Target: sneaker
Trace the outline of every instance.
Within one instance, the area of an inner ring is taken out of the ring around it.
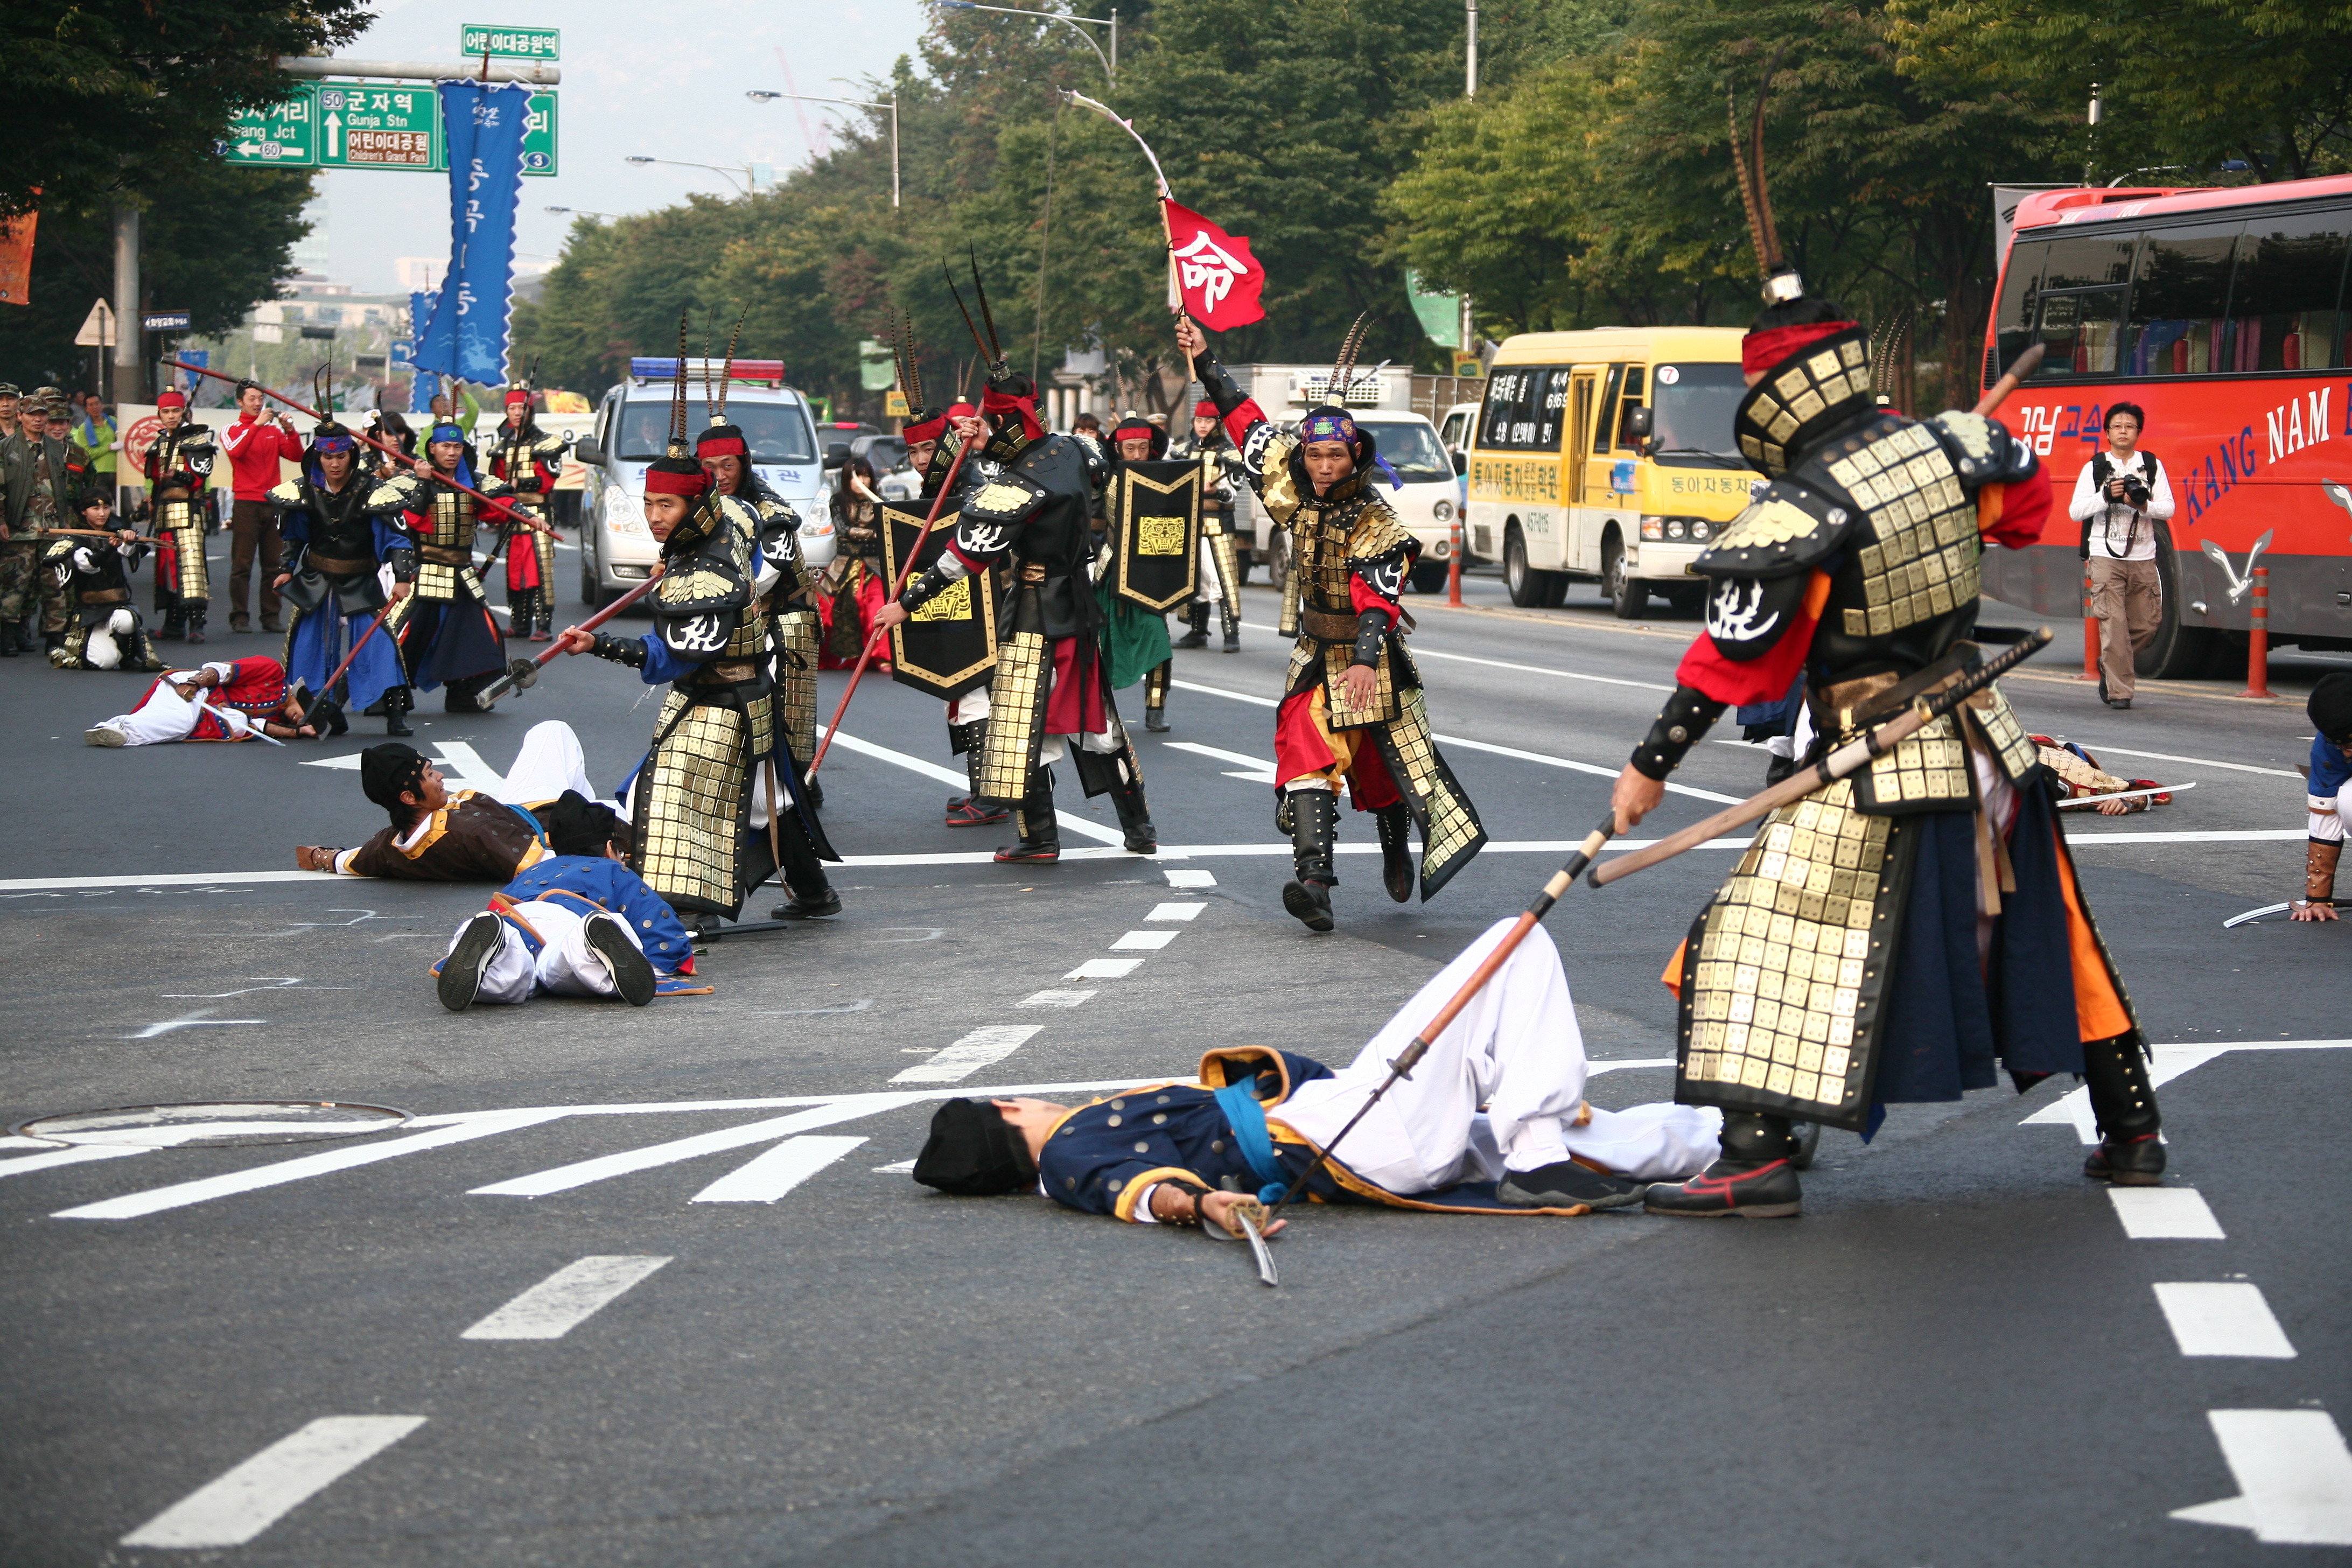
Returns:
[[[2084,1176],[2106,1181],[2116,1186],[2158,1186],[2167,1163],[2166,1147],[2157,1133],[2120,1141],[2105,1137],[2085,1159],[2084,1170]]]
[[[1681,1184],[1661,1183],[1650,1184],[1644,1196],[1645,1212],[1680,1217],[1795,1217],[1801,1213],[1801,1186],[1797,1173],[1786,1158],[1759,1163],[1718,1160],[1703,1173]]]
[[[503,937],[501,918],[493,912],[482,911],[469,920],[444,961],[436,984],[437,996],[444,1007],[453,1012],[463,1012],[477,999],[490,962],[501,946]]]
[[[1590,1212],[1633,1205],[1643,1200],[1644,1184],[1601,1174],[1571,1161],[1558,1162],[1529,1173],[1507,1172],[1496,1188],[1496,1200],[1510,1206],[1523,1208],[1565,1208]]]
[[[772,913],[773,920],[803,920],[838,915],[843,907],[838,893],[828,886],[821,897],[812,900],[796,893],[790,900],[775,907]]]
[[[1281,894],[1285,910],[1317,932],[1327,932],[1335,928],[1328,885],[1320,882],[1293,880],[1286,884]]]
[[[86,743],[92,746],[110,748],[120,748],[128,744],[128,736],[124,731],[107,725],[99,725],[87,730],[85,733]]]
[[[583,922],[583,940],[586,946],[604,962],[622,998],[633,1006],[645,1006],[656,996],[657,981],[650,963],[618,920],[608,912],[592,914]]]

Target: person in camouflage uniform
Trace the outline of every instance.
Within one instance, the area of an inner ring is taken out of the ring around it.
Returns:
[[[21,513],[19,498],[29,482],[31,458],[16,429],[23,396],[14,384],[0,384],[0,542],[13,537]],[[23,651],[19,636],[26,605],[26,592],[33,584],[37,547],[22,544],[0,545],[0,657],[15,657]]]

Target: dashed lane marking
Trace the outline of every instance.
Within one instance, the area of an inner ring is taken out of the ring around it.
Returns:
[[[774,1141],[799,1132],[871,1114],[880,1106],[837,1102],[791,1114],[703,1133],[637,1149],[574,1163],[469,1190],[474,1194],[538,1197],[717,1152]],[[913,1097],[900,1096],[899,1103],[910,1103]]]
[[[2084,745],[2096,745],[2099,751],[2139,758],[2187,764],[2300,780],[2303,775],[2292,770],[2278,769],[2177,754],[2132,750],[2089,740]]]
[[[2294,1359],[2297,1354],[2256,1284],[2240,1281],[2157,1282],[2152,1289],[2183,1356]]]
[[[1213,887],[1217,885],[1213,874],[1205,869],[1170,868],[1163,872],[1171,888],[1186,889]]]
[[[424,1415],[369,1415],[321,1416],[259,1452],[121,1539],[121,1544],[132,1548],[210,1549],[235,1547],[251,1541],[296,1507],[425,1423]]]
[[[2336,1546],[2352,1545],[2352,1453],[2331,1415],[2321,1409],[2208,1411],[2208,1419],[2242,1495],[2172,1512],[2170,1517],[2186,1521],[2250,1530],[2257,1540],[2267,1543]]]
[[[2226,1240],[2222,1228],[2198,1191],[2185,1187],[2108,1187],[2107,1194],[2128,1238]]]
[[[560,1338],[673,1259],[665,1256],[589,1256],[577,1260],[535,1284],[461,1332],[462,1339],[500,1341],[551,1341]]]
[[[1126,932],[1109,945],[1114,952],[1128,951],[1155,952],[1164,948],[1175,940],[1179,933],[1171,931],[1132,930]]]
[[[773,1203],[868,1141],[865,1136],[815,1136],[790,1138],[697,1193],[691,1203]]]
[[[972,1030],[924,1062],[900,1071],[889,1080],[895,1083],[956,1083],[977,1070],[1010,1056],[1043,1028],[1042,1025],[985,1026]]]
[[[1154,921],[1192,921],[1208,906],[1200,902],[1170,902],[1158,903],[1145,918]]]
[[[1139,958],[1112,959],[1097,958],[1087,962],[1065,975],[1066,980],[1111,979],[1126,977],[1145,962]]]
[[[1099,994],[1092,990],[1041,990],[1023,998],[1016,1005],[1026,1007],[1044,1007],[1072,1008],[1082,1005]]]

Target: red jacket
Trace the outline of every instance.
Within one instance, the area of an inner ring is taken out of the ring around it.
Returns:
[[[280,480],[279,460],[299,461],[304,449],[300,440],[276,425],[241,416],[225,431],[221,443],[228,456],[233,472],[233,497],[237,501],[261,501]]]

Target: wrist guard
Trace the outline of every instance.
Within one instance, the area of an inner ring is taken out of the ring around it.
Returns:
[[[940,563],[934,563],[908,584],[899,596],[898,602],[901,607],[911,614],[959,579],[961,574],[950,575]]]
[[[1248,401],[1230,375],[1213,356],[1203,353],[1193,360],[1194,373],[1208,397],[1218,408],[1221,420]]]
[[[2334,907],[2336,879],[2343,847],[2340,841],[2308,839],[2306,847],[2306,881],[2304,902],[2307,904],[2324,904]]]
[[[646,653],[642,640],[617,638],[600,632],[595,635],[593,646],[589,650],[593,656],[639,670],[646,668]]]
[[[1679,685],[1666,702],[1647,737],[1633,752],[1630,764],[1643,776],[1663,782],[1721,714],[1727,704],[1708,699],[1693,688]]]
[[[1376,668],[1391,623],[1387,612],[1369,609],[1359,616],[1351,653],[1350,665]]]
[[[418,557],[416,550],[412,547],[394,548],[388,552],[386,559],[392,568],[395,583],[411,584],[416,579]]]

